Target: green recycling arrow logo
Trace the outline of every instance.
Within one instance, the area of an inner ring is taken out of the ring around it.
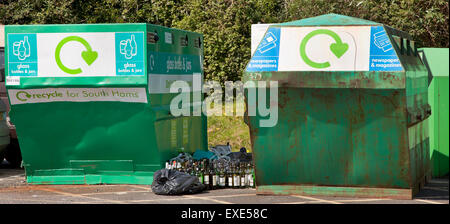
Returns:
[[[88,42],[84,39],[78,36],[70,36],[65,38],[59,42],[56,48],[55,55],[55,59],[58,66],[61,70],[69,74],[73,74],[73,75],[81,73],[83,71],[79,68],[73,69],[68,68],[64,65],[62,63],[60,57],[61,48],[67,43],[71,41],[76,41],[82,44],[87,49],[81,53],[81,56],[85,62],[89,65],[90,65],[97,59],[98,55],[97,51],[92,51],[92,49]]]
[[[27,93],[29,92],[22,91],[18,91],[16,94],[16,98],[21,101],[25,102],[26,101],[30,98],[31,98],[31,94]],[[21,95],[23,95],[27,98],[22,98]]]
[[[300,46],[300,54],[305,63],[314,68],[326,68],[330,66],[329,62],[318,63],[313,61],[309,59],[306,53],[306,46],[309,40],[313,37],[317,35],[321,35],[322,34],[331,36],[335,41],[337,43],[334,43],[330,45],[330,49],[334,55],[338,58],[342,56],[346,53],[348,49],[348,45],[347,43],[343,43],[340,37],[334,32],[330,30],[324,29],[318,29],[307,34],[303,39]]]

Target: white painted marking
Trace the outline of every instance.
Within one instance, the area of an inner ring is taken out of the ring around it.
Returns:
[[[419,199],[414,199],[414,201],[425,202],[423,203],[434,204],[446,204],[444,203],[434,201]]]
[[[205,200],[211,201],[222,204],[234,204],[229,202],[228,202],[214,199],[206,197],[199,197],[193,196],[183,195],[184,198],[194,199]]]
[[[321,199],[316,198],[312,197],[305,196],[295,195],[289,195],[291,196],[300,198],[305,199],[311,200],[319,202],[329,203],[334,204],[342,204],[342,203],[334,201],[332,201]]]

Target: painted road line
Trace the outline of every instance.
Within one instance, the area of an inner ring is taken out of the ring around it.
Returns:
[[[336,202],[363,202],[378,201],[385,200],[389,200],[391,199],[386,199],[379,198],[375,199],[350,199],[336,200]]]
[[[24,174],[17,174],[19,175],[15,175],[4,178],[5,179],[7,179],[12,178],[10,179],[20,177],[24,177]]]
[[[332,201],[321,199],[316,198],[312,197],[297,195],[289,195],[291,196],[304,199],[320,202],[335,204],[342,204],[342,203],[334,201]]]
[[[181,199],[177,197],[178,198],[158,199],[150,199],[136,200],[132,200],[126,202],[134,203],[149,202],[167,201],[184,200],[182,199]]]
[[[414,201],[425,202],[423,203],[434,204],[447,204],[449,203],[444,203],[433,201],[421,199],[414,199]]]
[[[277,204],[307,204],[322,203],[327,203],[329,202],[315,201],[303,201],[301,202],[288,202],[274,203]]]
[[[9,198],[4,201],[19,201],[32,202],[39,203],[46,202],[50,204],[54,204],[55,202],[59,202],[76,203],[73,201],[57,200],[48,200],[42,199],[44,200],[39,199],[41,200],[31,199],[23,199],[13,198]],[[5,203],[0,200],[0,201],[3,205]],[[88,203],[92,203],[93,201],[89,202],[85,202]]]
[[[91,196],[89,195],[95,196],[95,195],[112,194],[121,195],[129,193],[149,193],[149,191],[119,191],[115,192],[99,192],[91,193],[87,193],[79,194],[85,196]]]
[[[14,179],[20,177],[24,177],[24,175],[22,174],[19,175],[9,176],[8,177],[0,178],[0,181]]]
[[[241,194],[239,195],[229,195],[213,196],[198,198],[200,197],[195,197],[195,199],[203,199],[212,201],[214,200],[219,203],[230,203],[214,199],[215,198],[224,198],[231,197],[250,196],[255,196],[255,194]],[[180,200],[180,198],[168,198],[166,199],[153,199],[135,200],[126,201],[129,202],[135,203],[142,202],[146,202],[165,201],[169,201]],[[195,196],[190,196],[193,197]],[[169,195],[168,197],[170,197]]]
[[[206,197],[200,197],[192,196],[184,195],[181,197],[193,199],[206,200],[211,201],[222,204],[234,204],[229,202],[228,202],[214,199]]]
[[[38,190],[41,190],[57,194],[69,196],[74,197],[87,199],[91,199],[99,201],[107,202],[112,203],[122,204],[126,202],[124,202],[115,200],[104,199],[92,197],[80,195],[81,194],[76,194],[65,192],[60,191],[52,189],[46,188],[41,188]]]
[[[128,186],[135,188],[143,189],[149,191],[147,192],[151,192],[151,187],[150,186],[146,187],[134,185],[125,185]]]
[[[203,200],[213,201],[217,203],[226,204],[233,204],[228,202],[212,199],[213,198],[201,197],[189,196],[183,195],[182,198],[178,197],[176,198],[158,199],[139,200],[131,200],[126,202],[129,203],[133,203],[154,202],[169,201],[186,200],[198,199]]]
[[[72,202],[72,204],[105,204],[105,202],[100,201],[96,201],[84,202],[81,201],[77,202]]]
[[[183,199],[177,198],[171,198],[169,199],[148,199],[138,200],[134,200],[126,201],[132,203],[148,202],[166,201],[170,201],[181,200]]]
[[[422,189],[438,190],[436,191],[448,192],[448,189],[439,188],[433,187],[429,187],[426,186]]]
[[[210,198],[220,198],[235,197],[250,196],[256,196],[256,194],[237,194],[233,195],[221,195],[215,196],[211,195],[213,196],[207,196]]]

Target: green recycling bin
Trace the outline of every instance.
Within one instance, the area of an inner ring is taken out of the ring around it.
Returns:
[[[6,57],[6,84],[11,107],[10,116],[16,127],[28,184],[152,184],[154,171],[162,168],[166,160],[176,155],[180,151],[193,152],[198,149],[207,150],[206,116],[173,116],[170,109],[171,100],[180,94],[169,91],[172,83],[180,79],[190,83],[195,79],[203,80],[203,51],[201,34],[149,24],[68,24],[66,25],[9,25],[5,27]],[[197,101],[201,100],[200,90],[192,89],[186,95],[198,94]],[[195,102],[188,106],[193,110],[200,105]]]
[[[430,154],[432,162],[432,175],[436,177],[441,177],[446,175],[449,171],[449,89],[449,48],[419,48],[419,53],[424,63],[429,70],[429,85],[428,100],[433,112],[430,118],[429,124],[430,140]]]
[[[376,22],[335,14],[329,14],[290,22],[270,25],[244,72],[243,81],[255,83],[258,98],[253,105],[246,92],[247,111],[245,118],[250,130],[255,166],[257,194],[285,194],[362,197],[412,198],[430,175],[428,120],[431,111],[428,103],[427,70],[419,58],[414,42],[409,34]],[[258,107],[265,95],[267,103],[278,105],[278,118],[275,125],[262,125],[260,121],[268,118],[258,113],[251,117],[247,108]],[[268,87],[263,87],[270,81],[277,81],[278,101],[269,100]],[[258,95],[262,90],[268,94]]]

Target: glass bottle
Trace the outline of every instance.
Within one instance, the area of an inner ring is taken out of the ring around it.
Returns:
[[[181,172],[182,171],[181,162],[177,162],[176,169],[177,171]]]
[[[202,174],[201,168],[197,162],[196,171],[196,176],[198,177],[199,181],[199,182],[203,184],[204,183],[203,176],[203,172]]]
[[[190,175],[192,176],[196,176],[195,169],[194,170],[195,164],[195,162],[193,162],[190,167],[189,170],[190,168]]]
[[[214,189],[213,182],[213,177],[215,174],[213,168],[214,170],[213,164],[211,163],[209,163],[209,167],[208,172],[210,184],[210,189]]]
[[[251,174],[250,183],[250,187],[255,188],[256,183],[255,178],[255,176],[254,165],[251,165]]]
[[[228,185],[227,186],[231,188],[233,188],[233,178],[234,180],[233,175],[232,169],[232,165],[231,163],[228,167],[227,172]]]
[[[177,165],[177,161],[176,163],[175,159],[172,163],[171,169],[175,170]]]
[[[169,161],[168,160],[165,164],[165,169],[170,169]]]
[[[226,186],[226,176],[225,171],[223,166],[222,168],[219,164],[219,187],[221,188],[225,188]]]
[[[215,163],[213,164],[212,175],[213,175],[212,178],[212,189],[217,189],[219,184],[218,182],[219,180],[219,173],[217,169],[217,164]]]
[[[233,188],[239,188],[240,186],[240,175],[239,170],[237,164],[236,163],[234,166],[233,164],[233,171],[232,169],[233,177]]]
[[[241,163],[240,166],[240,186],[241,188],[245,188],[246,184],[246,178],[245,167],[245,163]]]
[[[196,174],[194,168],[194,163],[190,163],[188,170],[189,170],[189,174],[192,176],[196,176]]]
[[[251,168],[251,164],[249,163],[248,162],[246,171],[247,173],[247,185],[248,187],[252,187],[253,184],[252,179]]]
[[[203,178],[204,184],[206,185],[206,189],[210,189],[210,180],[211,180],[210,178],[208,166],[206,160],[204,160],[202,164],[203,164],[202,166],[203,170],[202,168]]]
[[[186,161],[182,161],[184,162],[181,162],[180,172],[186,172]]]

